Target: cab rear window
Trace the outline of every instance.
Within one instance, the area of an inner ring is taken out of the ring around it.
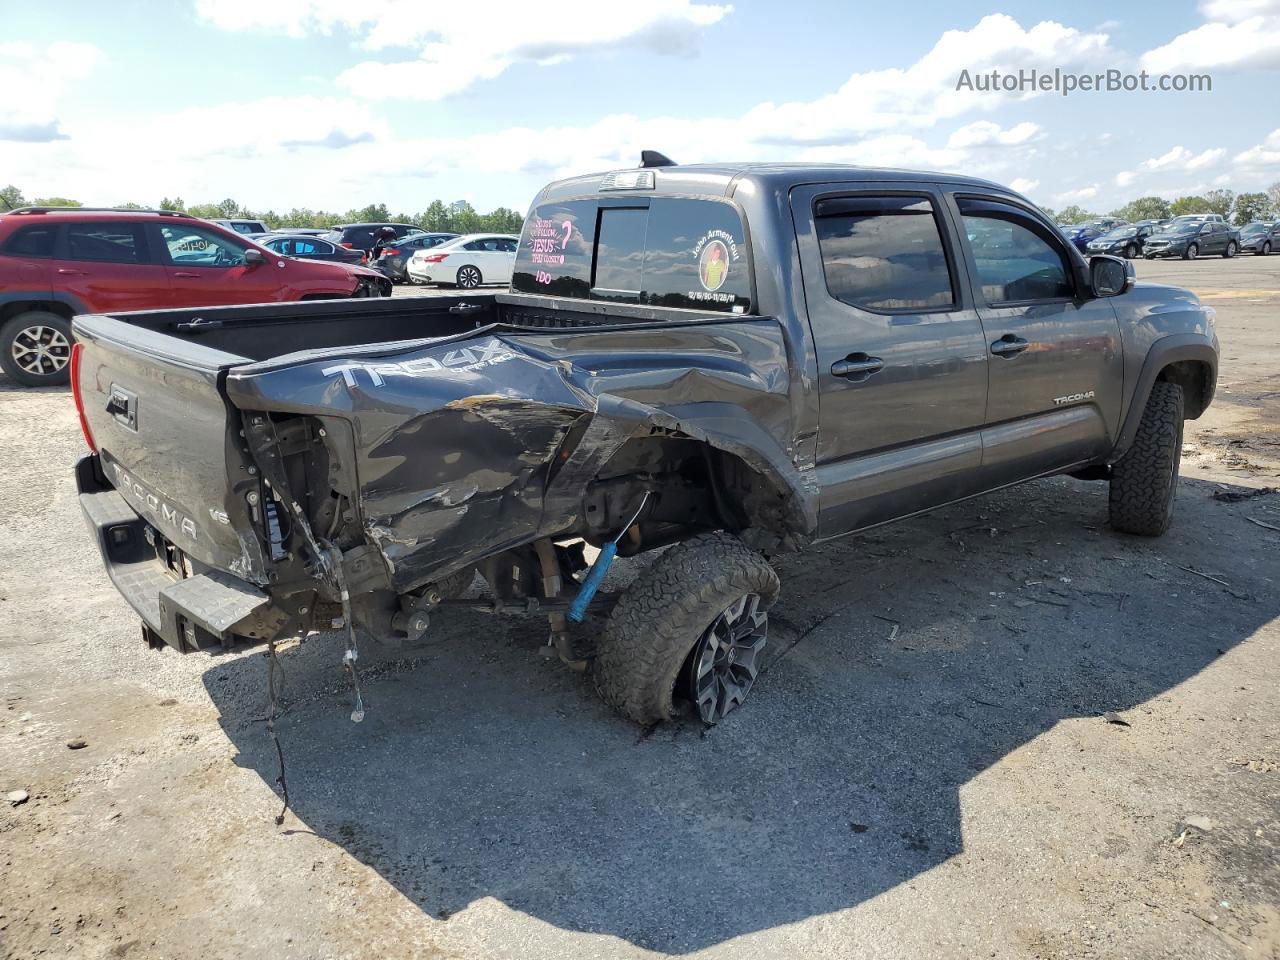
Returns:
[[[572,201],[539,205],[526,221],[514,268],[512,286],[518,292],[564,297],[738,313],[751,309],[751,273],[741,218],[734,207],[722,201],[655,197]]]

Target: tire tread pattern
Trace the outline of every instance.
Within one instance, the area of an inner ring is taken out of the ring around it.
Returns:
[[[673,688],[686,658],[705,628],[733,601],[747,592],[759,594],[766,609],[780,591],[777,575],[765,559],[728,533],[716,532],[697,535],[670,548],[641,573],[612,610],[600,642],[594,668],[595,685],[603,700],[640,725],[671,719],[674,714]]]
[[[1110,481],[1109,502],[1110,525],[1119,531],[1142,536],[1160,536],[1167,530],[1171,520],[1174,494],[1176,490],[1183,432],[1183,396],[1181,386],[1159,380],[1152,387],[1132,446],[1122,459],[1114,465]]]

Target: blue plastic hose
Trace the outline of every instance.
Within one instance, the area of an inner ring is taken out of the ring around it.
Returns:
[[[617,554],[617,542],[607,542],[601,547],[598,557],[592,565],[569,608],[568,618],[575,622],[581,622],[587,609]]]

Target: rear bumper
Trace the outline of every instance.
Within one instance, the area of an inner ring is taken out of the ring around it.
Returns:
[[[153,647],[162,642],[182,652],[228,646],[240,640],[254,639],[272,619],[270,597],[257,587],[217,570],[203,570],[181,580],[170,573],[149,540],[147,523],[104,478],[97,454],[82,456],[75,468],[80,507],[87,525],[98,546],[107,574],[119,592],[142,620],[144,636]],[[151,540],[158,536],[152,529]]]

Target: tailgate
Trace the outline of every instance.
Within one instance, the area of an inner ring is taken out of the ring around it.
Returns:
[[[102,461],[103,474],[133,508],[175,546],[199,562],[258,584],[266,583],[264,556],[244,496],[259,485],[240,436],[239,415],[222,396],[222,382],[229,367],[250,362],[245,358],[156,333],[106,316],[77,317],[73,329],[82,349],[77,376],[86,419]]]

